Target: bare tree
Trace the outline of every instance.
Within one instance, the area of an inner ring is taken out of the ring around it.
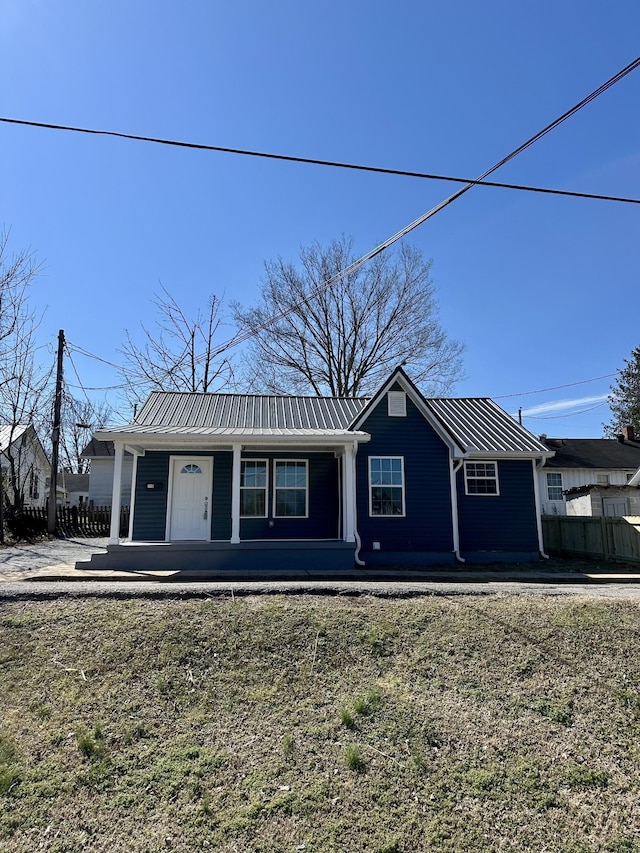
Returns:
[[[9,250],[9,234],[5,229],[0,235],[0,424],[3,430],[3,445],[2,458],[4,502],[13,510],[21,510],[29,484],[33,477],[35,461],[31,449],[31,438],[34,429],[42,420],[47,387],[51,376],[51,369],[42,366],[37,359],[38,346],[36,336],[40,321],[31,308],[28,297],[28,288],[38,273],[39,267],[32,253],[25,251],[11,254]]]
[[[33,477],[35,461],[29,445],[24,441],[15,440],[25,434],[23,427],[35,430],[47,420],[47,414],[43,409],[54,366],[42,366],[36,358],[37,346],[35,337],[39,322],[31,315],[22,312],[12,333],[3,339],[6,346],[1,356],[3,381],[0,385],[0,419],[6,431],[3,453],[3,463],[6,473],[6,484],[5,501],[15,511],[19,511],[23,505],[29,482]]]
[[[189,391],[208,391],[217,390],[228,382],[232,375],[231,364],[227,358],[220,355],[215,341],[221,325],[221,301],[214,293],[209,296],[206,311],[198,311],[195,317],[189,317],[168,290],[163,287],[162,293],[153,300],[158,316],[153,330],[141,324],[144,344],[138,345],[129,331],[125,330],[126,340],[120,351],[124,358],[122,376],[126,386],[125,395],[130,403],[135,405],[141,402],[154,390]]]
[[[74,398],[65,387],[62,400],[61,425],[59,451],[60,465],[66,472],[82,474],[89,472],[90,460],[82,457],[82,452],[91,439],[93,432],[104,427],[114,419],[114,409],[106,402],[95,403],[89,400],[82,401]]]
[[[428,394],[447,394],[460,375],[463,344],[448,339],[439,321],[435,287],[430,276],[431,261],[425,261],[419,249],[404,244],[394,252],[381,253],[365,266],[325,288],[325,283],[353,261],[352,241],[344,237],[323,247],[316,243],[300,250],[300,267],[280,259],[266,263],[260,305],[247,309],[234,304],[235,317],[242,334],[251,333],[247,380],[254,389],[277,393],[309,393],[351,396],[366,394],[377,388],[395,366],[403,364]]]

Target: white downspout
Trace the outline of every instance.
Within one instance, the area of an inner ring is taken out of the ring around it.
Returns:
[[[534,496],[536,517],[539,552],[543,559],[549,559],[549,555],[544,552],[544,547],[541,517],[540,497],[539,490],[539,480],[538,473],[545,464],[546,460],[544,457],[538,460],[532,459],[534,486]]]
[[[453,549],[455,557],[459,562],[464,563],[466,562],[460,553],[459,530],[459,522],[457,496],[457,473],[463,464],[464,460],[460,459],[456,461],[452,459],[450,469],[450,487],[451,497],[453,544]]]

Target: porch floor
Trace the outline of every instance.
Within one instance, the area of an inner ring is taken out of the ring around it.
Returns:
[[[90,570],[182,572],[201,571],[205,572],[218,571],[242,572],[260,570],[272,573],[274,571],[327,570],[331,572],[354,569],[355,544],[340,540],[282,541],[254,541],[234,543],[216,541],[126,542],[108,545],[106,553],[92,555],[91,560],[76,563],[76,568]]]

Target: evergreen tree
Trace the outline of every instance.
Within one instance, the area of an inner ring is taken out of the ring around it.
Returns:
[[[627,426],[633,426],[636,438],[640,440],[640,345],[633,350],[629,359],[625,359],[625,366],[619,370],[615,385],[611,386],[611,393],[608,400],[612,416],[610,423],[605,426],[605,434],[610,437],[614,437],[621,433],[623,428]]]

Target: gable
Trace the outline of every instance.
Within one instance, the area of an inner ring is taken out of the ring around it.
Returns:
[[[554,453],[519,424],[493,401],[487,398],[425,398],[402,369],[398,368],[383,387],[367,404],[351,425],[353,429],[365,429],[370,413],[386,400],[388,394],[404,391],[415,407],[447,446],[451,449],[454,458],[509,456],[517,457],[526,456],[533,458],[548,457]]]

